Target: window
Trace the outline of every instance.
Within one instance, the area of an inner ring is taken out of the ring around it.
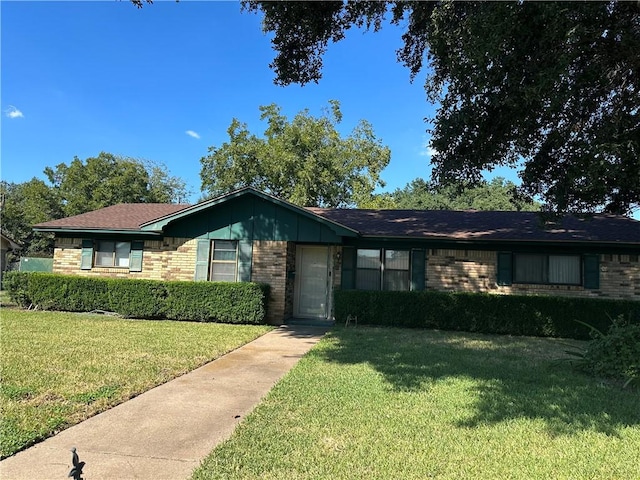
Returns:
[[[355,285],[357,290],[409,290],[410,286],[409,259],[409,251],[405,250],[357,249],[356,272],[356,280]]]
[[[211,281],[229,282],[235,282],[237,278],[237,242],[233,241],[219,240],[212,241],[211,249],[212,253],[211,257],[210,278]]]
[[[581,260],[580,256],[574,255],[554,255],[532,254],[514,254],[514,282],[519,283],[544,284],[556,284],[577,285],[581,285]]]
[[[409,290],[409,251],[397,250],[385,250],[384,275],[384,290],[398,291],[399,290]]]
[[[98,241],[96,246],[95,255],[95,267],[115,267],[128,268],[130,263],[131,242],[106,241]]]
[[[361,290],[381,290],[381,267],[380,250],[376,249],[357,249],[356,274],[356,289]]]

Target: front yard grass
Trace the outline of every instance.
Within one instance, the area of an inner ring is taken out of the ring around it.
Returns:
[[[3,308],[0,312],[1,372],[0,383],[0,455],[5,457],[63,429],[208,362],[256,338],[270,330],[269,326],[229,325],[166,321],[126,320],[98,315],[26,311]]]
[[[357,327],[348,329],[338,328],[331,332],[280,382],[228,440],[215,449],[194,474],[192,479],[429,479],[640,479],[640,392],[628,390],[574,372],[567,363],[557,362],[566,347],[559,340],[414,330]]]

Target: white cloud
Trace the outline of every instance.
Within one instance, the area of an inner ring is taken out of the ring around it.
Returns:
[[[437,154],[437,150],[430,146],[427,146],[426,149],[425,155],[429,157],[430,158]]]
[[[14,106],[10,105],[9,105],[7,109],[6,108],[5,113],[7,117],[12,119],[19,118],[23,118],[24,116],[22,112]]]
[[[426,157],[431,158],[437,153],[437,150],[433,148],[430,144],[430,138],[426,137],[424,137],[422,147],[419,154]]]
[[[192,130],[187,130],[185,133],[190,136],[196,139],[200,139],[201,138],[199,134],[196,132]]]

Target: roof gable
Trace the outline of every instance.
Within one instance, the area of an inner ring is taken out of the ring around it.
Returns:
[[[251,187],[247,187],[222,196],[211,199],[189,207],[183,210],[160,217],[141,225],[141,230],[146,231],[162,231],[170,225],[174,223],[221,205],[246,196],[252,196],[281,208],[292,213],[303,217],[314,222],[318,222],[328,227],[338,235],[345,236],[357,236],[357,231],[344,226],[330,219],[317,215],[308,209],[304,208],[257,190]]]

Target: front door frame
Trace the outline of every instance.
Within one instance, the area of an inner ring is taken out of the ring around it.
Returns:
[[[327,319],[331,317],[332,307],[332,288],[333,280],[332,276],[333,266],[333,250],[331,246],[325,245],[298,244],[296,247],[296,273],[294,287],[293,311],[294,317],[299,318]],[[304,257],[303,253],[305,249],[312,250],[310,249],[323,250],[326,254],[326,276],[324,302],[324,310],[320,315],[316,315],[300,313],[300,300],[303,288],[303,269],[302,262]]]

